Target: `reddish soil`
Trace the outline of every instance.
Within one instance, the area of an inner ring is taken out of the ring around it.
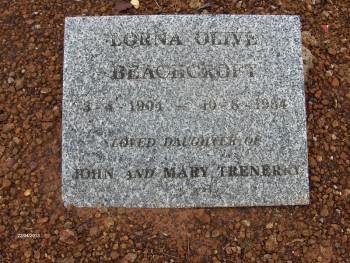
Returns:
[[[116,15],[115,0],[37,1],[22,0],[14,1],[0,0],[0,229],[0,262],[350,262],[350,87],[350,0],[277,0],[211,1],[211,6],[199,12],[213,14],[281,14],[301,16],[304,46],[311,52],[308,61],[310,67],[305,85],[307,113],[311,200],[309,206],[189,209],[131,209],[109,208],[80,209],[62,206],[61,189],[61,120],[64,17],[69,16],[90,16]],[[121,11],[119,15],[158,14],[195,14],[197,7],[207,2],[195,0],[188,1],[172,0],[140,0],[140,8]],[[20,234],[32,234],[27,237]]]

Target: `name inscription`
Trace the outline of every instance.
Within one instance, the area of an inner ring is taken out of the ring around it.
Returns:
[[[200,166],[191,166],[187,167],[183,166],[175,166],[159,168],[143,168],[126,171],[122,179],[127,180],[146,179],[150,179],[157,176],[161,179],[191,179],[203,177],[240,177],[261,176],[265,177],[278,176],[295,176],[299,174],[301,166],[292,164],[288,165],[283,165],[279,164],[273,165],[266,164],[260,165],[220,165],[216,167]],[[81,168],[76,168],[72,176],[73,178],[78,180],[83,179],[116,179],[115,174],[118,169],[110,168],[97,169]]]
[[[137,33],[132,32],[125,34],[121,35],[116,33],[112,35],[110,44],[114,47],[127,46],[131,47],[150,46],[162,46],[167,45],[171,46],[176,45],[181,46],[189,44],[195,44],[203,46],[207,45],[234,46],[243,46],[247,47],[257,45],[258,43],[258,38],[256,34],[252,32],[193,32],[193,39],[188,39],[182,36],[177,33],[157,32],[139,32]]]
[[[114,65],[113,70],[112,79],[117,80],[126,79],[130,80],[147,79],[171,79],[186,78],[197,79],[197,78],[218,80],[219,79],[237,78],[241,74],[245,74],[251,78],[255,76],[257,65],[252,63],[227,64],[227,63],[207,65],[198,63],[194,63],[190,65],[181,65],[183,64],[175,65],[140,65],[136,64],[126,65]]]

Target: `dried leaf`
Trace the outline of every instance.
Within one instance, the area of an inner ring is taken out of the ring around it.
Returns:
[[[119,14],[120,12],[128,9],[132,7],[132,4],[130,2],[122,0],[118,0],[115,5],[115,14]]]

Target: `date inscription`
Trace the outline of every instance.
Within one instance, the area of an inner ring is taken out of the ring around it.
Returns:
[[[216,110],[233,111],[261,110],[268,111],[286,110],[288,107],[288,103],[286,99],[282,98],[258,98],[249,100],[245,100],[237,98],[228,98],[227,100],[221,101],[217,99],[200,99],[197,101],[188,101],[185,103],[178,103],[160,99],[146,99],[124,100],[118,97],[113,101],[108,101],[105,105],[99,104],[95,104],[92,102],[87,100],[82,102],[79,107],[82,111],[87,113],[93,111],[103,111],[112,112],[125,111],[142,113],[153,112],[158,112],[175,110],[196,111],[212,111]]]

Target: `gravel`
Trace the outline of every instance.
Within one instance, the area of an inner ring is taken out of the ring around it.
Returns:
[[[210,14],[275,14],[300,15],[302,21],[303,45],[309,58],[305,84],[308,132],[308,143],[310,168],[311,202],[309,206],[194,209],[124,209],[99,207],[92,209],[80,209],[72,207],[63,208],[61,194],[61,120],[64,17],[87,15],[115,15],[115,1],[25,1],[1,1],[0,6],[0,123],[0,262],[350,262],[350,215],[350,132],[350,63],[349,28],[350,6],[349,1],[330,0],[280,1],[210,1],[211,5],[203,10],[196,10],[208,2],[200,1],[141,0],[139,9],[130,8],[120,14],[192,14],[199,12]]]

